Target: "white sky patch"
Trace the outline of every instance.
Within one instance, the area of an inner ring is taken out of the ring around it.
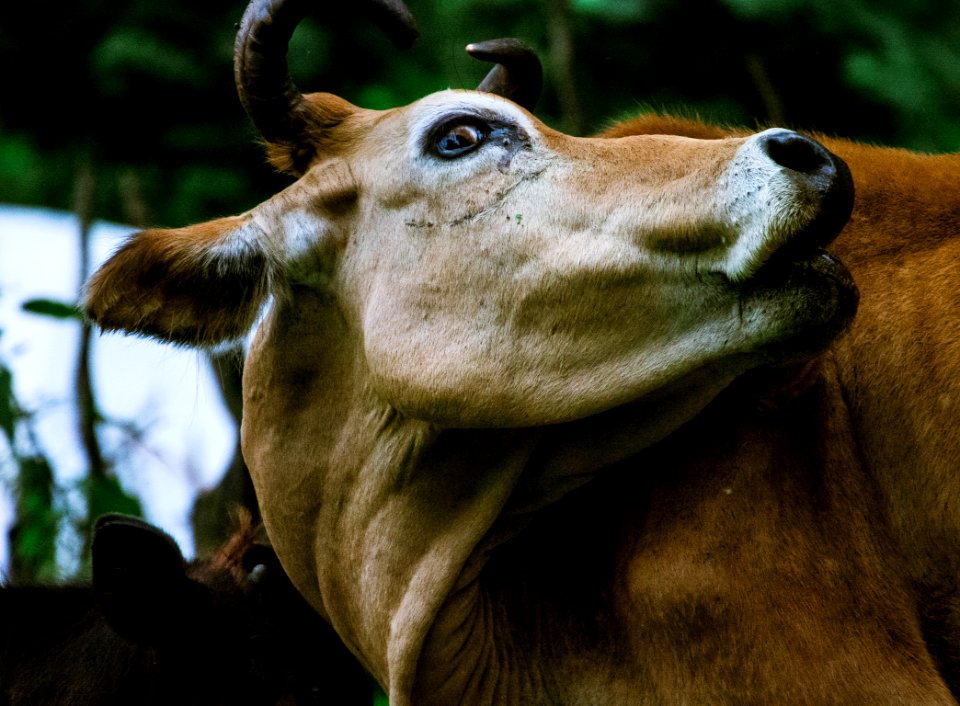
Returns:
[[[119,334],[96,335],[92,350],[94,391],[101,412],[111,423],[101,427],[101,443],[124,487],[141,499],[147,519],[172,534],[187,555],[194,553],[189,514],[198,491],[216,484],[229,464],[236,444],[236,427],[221,399],[215,380],[203,353]],[[15,395],[21,407],[31,413],[40,448],[51,462],[61,484],[68,485],[85,474],[85,461],[78,435],[74,398],[74,378],[79,332],[79,323],[23,312],[22,303],[35,297],[75,303],[80,289],[78,221],[71,214],[47,210],[0,206],[0,359],[12,370]],[[0,477],[5,481],[0,500],[0,566],[8,565],[7,530],[13,519],[9,487],[15,468],[7,450],[0,443]],[[96,269],[134,228],[100,222],[92,231],[91,262]],[[137,436],[125,430],[139,429]]]

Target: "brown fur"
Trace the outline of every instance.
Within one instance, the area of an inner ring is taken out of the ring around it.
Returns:
[[[613,124],[599,134],[602,138],[614,138],[638,135],[677,135],[700,139],[721,139],[727,137],[750,135],[751,131],[739,128],[714,125],[694,119],[664,114],[648,113]]]
[[[241,337],[249,331],[267,294],[271,274],[269,258],[263,250],[255,247],[240,248],[229,258],[211,258],[208,250],[220,239],[226,223],[235,224],[241,218],[229,218],[180,229],[144,231],[127,241],[91,279],[86,286],[87,313],[105,330],[121,329],[185,344],[204,345]]]
[[[265,143],[267,158],[271,165],[279,171],[298,177],[302,176],[316,160],[319,154],[328,154],[344,148],[344,131],[329,129],[340,124],[358,111],[357,107],[337,96],[326,93],[313,93],[305,96],[305,105],[310,107],[311,115],[308,124],[312,126],[310,133],[302,136],[295,144],[285,143]]]
[[[744,534],[733,546],[746,550],[766,531],[790,532],[796,541],[810,542],[829,522],[840,524],[811,546],[821,561],[832,561],[830,544],[850,551],[855,537],[872,535],[877,546],[856,555],[886,564],[886,578],[859,571],[845,581],[857,588],[845,600],[840,585],[823,593],[846,620],[868,604],[899,597],[900,608],[882,610],[872,621],[896,634],[893,644],[917,666],[930,659],[939,672],[925,676],[931,686],[941,680],[960,696],[960,602],[957,597],[960,563],[960,488],[955,481],[960,444],[955,425],[960,406],[960,239],[960,155],[926,155],[817,136],[826,146],[846,160],[854,176],[857,203],[848,225],[831,248],[849,266],[861,292],[861,307],[852,327],[823,359],[821,379],[801,405],[771,416],[743,415],[744,388],[726,394],[695,426],[679,433],[675,441],[641,456],[638,462],[669,478],[677,474],[689,481],[678,509],[696,497],[696,488],[723,478],[730,468],[749,470],[771,480],[793,465],[807,474],[797,498],[784,487],[766,501],[754,496],[740,517],[729,518],[726,529]],[[819,507],[816,527],[784,521],[776,507],[795,508],[843,487],[845,499]],[[800,427],[831,435],[791,452],[762,453],[756,442],[767,445]],[[622,124],[606,134],[674,130],[691,135],[701,128],[653,116]],[[826,643],[827,622],[817,623],[806,601],[791,609],[791,620]],[[764,652],[750,664],[774,671],[784,666],[769,648],[788,641],[782,631],[759,640]],[[730,557],[726,563],[742,575],[772,569],[771,559]],[[784,590],[768,578],[758,574],[746,590],[771,598]],[[819,580],[824,571],[796,561],[793,568],[800,583]],[[884,643],[864,636],[861,622],[853,648],[864,654]],[[756,635],[771,614],[764,610],[750,616],[747,631]],[[675,538],[663,538],[662,557],[668,563],[677,559]],[[933,697],[901,696],[902,703],[929,703]],[[742,524],[746,520],[768,525],[761,533]],[[661,583],[661,590],[676,592],[683,584]],[[695,660],[687,663],[691,676],[704,667]],[[649,531],[638,527],[626,534],[643,538]],[[697,514],[709,507],[705,499],[696,502]],[[701,543],[719,530],[704,528]],[[703,568],[713,563],[704,554],[697,562]],[[835,698],[828,689],[815,703]],[[730,438],[752,439],[749,443],[730,444]],[[650,566],[653,575],[662,574],[665,566]],[[891,676],[897,669],[890,665],[881,671]],[[833,565],[850,568],[850,559]],[[903,631],[912,623],[912,639]]]
[[[915,525],[927,533],[914,572],[904,562],[915,541],[895,521],[896,474],[866,464],[859,415],[868,396],[850,386],[841,342],[825,357],[820,378],[803,365],[803,382],[787,374],[773,394],[744,379],[672,438],[650,447],[686,422],[741,373],[762,363],[804,360],[842,329],[845,282],[836,279],[808,288],[798,279],[750,279],[768,256],[811,233],[827,241],[846,212],[829,213],[803,175],[772,159],[760,139],[675,119],[641,120],[584,141],[552,132],[518,109],[490,97],[449,91],[384,114],[357,110],[323,138],[326,147],[299,181],[244,216],[174,233],[169,255],[161,233],[141,234],[93,280],[87,307],[104,325],[205,343],[250,321],[254,295],[232,306],[203,300],[212,279],[202,249],[237,255],[236,243],[260,242],[268,277],[240,279],[288,289],[259,327],[245,367],[243,444],[272,541],[295,585],[389,690],[392,704],[877,704],[953,704],[944,675],[951,635],[939,627],[955,622],[949,598],[927,608],[922,595],[949,596],[953,586],[924,571],[943,558],[930,538],[949,513]],[[496,115],[507,140],[460,162],[423,154],[433,129],[463,110]],[[886,217],[854,215],[852,241],[903,254],[895,232],[882,247],[858,228]],[[834,142],[856,171],[876,167],[850,143]],[[757,401],[798,399],[779,412],[757,413]],[[878,351],[897,344],[899,329],[874,332]],[[934,485],[918,489],[907,519],[929,502]],[[741,258],[736,245],[750,236],[761,249]],[[150,275],[158,263],[172,272],[169,285]],[[298,174],[297,154],[272,157]],[[889,386],[882,374],[864,383],[872,390]],[[860,176],[858,189],[883,189]],[[936,193],[917,206],[935,210]]]

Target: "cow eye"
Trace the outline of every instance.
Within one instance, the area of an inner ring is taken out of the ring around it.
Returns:
[[[449,158],[457,157],[469,152],[479,146],[487,136],[488,131],[483,126],[470,123],[459,123],[441,131],[434,144],[437,154],[442,157]]]

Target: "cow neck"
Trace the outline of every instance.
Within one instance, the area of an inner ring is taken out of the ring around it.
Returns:
[[[503,510],[536,444],[537,430],[444,430],[400,414],[382,401],[371,387],[359,344],[331,302],[300,292],[296,308],[279,303],[264,321],[250,348],[244,375],[244,454],[256,486],[267,530],[294,584],[326,618],[379,681],[388,686],[393,706],[409,705],[416,678],[417,662],[427,633],[457,623],[456,615],[474,610],[475,580],[483,561],[477,547]],[[459,591],[463,600],[437,620],[450,595]]]
[[[347,502],[337,518],[328,518],[345,541],[353,545],[363,559],[352,567],[338,566],[338,571],[353,569],[352,583],[363,602],[350,617],[351,625],[366,625],[373,619],[380,623],[365,640],[365,653],[386,650],[384,666],[392,704],[408,704],[417,678],[417,662],[428,634],[457,633],[478,607],[479,594],[476,581],[485,560],[479,546],[497,519],[501,516],[534,445],[535,431],[502,432],[466,430],[437,430],[385,408],[371,418],[377,428],[357,474]]]
[[[507,644],[478,616],[483,607],[482,571],[492,549],[519,533],[533,517],[591,479],[604,468],[657,441],[699,411],[732,373],[709,367],[689,378],[686,385],[588,419],[546,428],[503,430],[442,429],[399,413],[377,395],[364,362],[362,344],[334,302],[315,293],[298,291],[296,305],[281,301],[265,319],[250,349],[244,378],[244,432],[244,453],[256,486],[267,530],[294,584],[328,620],[365,665],[388,688],[394,706],[410,703],[414,690],[437,684],[437,673],[418,672],[418,661],[429,637],[430,645],[464,645],[449,665],[449,685],[455,690],[456,675],[495,666]],[[506,694],[475,694],[481,701],[502,702]],[[510,688],[509,681],[488,681],[486,689]]]
[[[960,155],[923,155],[896,149],[867,147],[839,140],[828,145],[849,163],[856,183],[857,207],[852,218],[831,249],[849,265],[861,293],[860,309],[849,331],[833,345],[840,381],[850,406],[854,436],[863,461],[881,491],[882,509],[889,521],[907,577],[915,589],[931,644],[936,645],[952,687],[960,694],[960,658],[952,642],[960,616],[955,597],[959,591],[960,486],[956,483],[960,443],[956,420],[960,417],[960,397],[955,392],[960,373],[956,331],[960,330],[960,237],[960,210],[956,196],[960,175]]]
[[[952,703],[923,643],[916,608],[881,510],[877,484],[858,455],[852,414],[845,401],[832,354],[825,355],[816,382],[794,402],[774,412],[760,411],[741,385],[734,386],[693,423],[642,456],[645,466],[654,469],[645,512],[627,516],[627,534],[634,538],[621,574],[629,595],[622,603],[626,623],[645,628],[629,634],[639,663],[649,667],[653,684],[676,683],[676,703],[693,701],[710,689],[730,688],[727,698],[715,697],[713,703],[728,703],[747,673],[754,693],[768,693],[765,703],[843,703]],[[610,493],[629,496],[626,478]],[[750,642],[767,647],[761,659],[749,648]],[[732,625],[747,641],[728,641]],[[704,623],[717,628],[702,632]]]
[[[708,405],[734,378],[743,365],[740,359],[706,365],[686,376],[681,382],[663,389],[642,399],[581,420],[544,428],[537,442],[537,447],[511,500],[504,521],[521,528],[523,519],[557,502],[610,467],[632,457],[660,441],[689,421]]]
[[[689,426],[652,448],[605,470],[596,481],[543,512],[515,516],[518,495],[526,490],[549,437],[544,435],[494,529],[529,518],[529,529],[485,555],[494,542],[489,533],[468,560],[470,579],[484,569],[467,594],[455,589],[447,596],[423,647],[414,703],[524,704],[535,694],[545,703],[619,703],[681,683],[691,701],[717,685],[704,686],[701,677],[723,667],[741,665],[723,676],[732,686],[748,670],[781,702],[799,688],[811,703],[830,703],[831,688],[850,695],[850,701],[877,692],[917,694],[916,703],[952,703],[923,644],[914,603],[899,571],[885,522],[877,514],[878,490],[856,454],[850,415],[837,380],[834,360],[828,354],[825,366],[800,396],[773,412],[757,410],[755,380],[740,381]],[[707,640],[690,614],[722,624],[736,615],[747,635],[770,633],[769,642],[779,646],[757,665],[748,640],[737,646],[717,644],[715,650],[690,651],[690,645]],[[809,664],[832,665],[834,660],[851,667],[833,684]],[[862,650],[849,640],[842,615],[853,615],[868,647]],[[808,606],[802,618],[771,628],[791,604]],[[459,634],[449,628],[456,620],[482,627]],[[796,582],[797,564],[815,580]],[[901,642],[890,645],[886,630],[892,625]],[[790,639],[777,641],[777,629],[789,631]],[[884,674],[879,687],[871,682],[873,673]],[[860,679],[849,676],[867,665]],[[862,594],[876,597],[861,604]]]
[[[657,395],[586,420],[538,429],[496,430],[433,430],[430,434],[414,431],[420,425],[393,412],[384,417],[381,428],[391,427],[417,441],[397,446],[408,449],[385,466],[396,470],[397,476],[416,480],[408,497],[409,532],[421,532],[462,542],[454,551],[436,555],[447,574],[444,583],[434,583],[434,605],[419,625],[427,641],[417,636],[418,643],[407,645],[408,655],[425,654],[429,669],[418,669],[416,674],[405,673],[402,686],[391,678],[391,702],[403,703],[412,687],[416,703],[451,703],[467,697],[473,703],[514,703],[519,693],[539,693],[547,688],[535,663],[518,669],[521,659],[506,629],[490,614],[483,571],[493,552],[520,533],[545,509],[558,503],[611,465],[633,455],[666,435],[699,411],[726,382],[729,374],[711,366]],[[418,609],[423,611],[423,590],[411,590],[406,594]],[[457,515],[437,506],[454,501]],[[394,447],[386,435],[380,435],[381,442]],[[502,675],[499,679],[479,678],[494,673]],[[514,670],[504,670],[504,664],[513,664]]]

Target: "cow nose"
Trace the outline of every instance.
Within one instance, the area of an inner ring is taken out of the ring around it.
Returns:
[[[730,211],[741,230],[726,255],[725,274],[734,281],[745,281],[775,254],[783,261],[808,259],[814,251],[826,247],[840,232],[852,213],[854,194],[853,179],[845,162],[817,141],[787,129],[774,128],[752,136],[742,145],[730,168],[731,177],[728,182],[734,207]]]
[[[808,175],[822,174],[829,175],[835,171],[835,162],[831,154],[819,143],[795,132],[784,130],[761,135],[759,146],[772,161],[788,169]]]
[[[815,140],[787,129],[772,129],[757,135],[757,147],[772,162],[779,166],[792,183],[819,196],[819,213],[804,230],[819,232],[824,238],[820,244],[824,246],[830,239],[825,237],[831,230],[835,236],[852,213],[854,186],[851,174],[845,162]]]

